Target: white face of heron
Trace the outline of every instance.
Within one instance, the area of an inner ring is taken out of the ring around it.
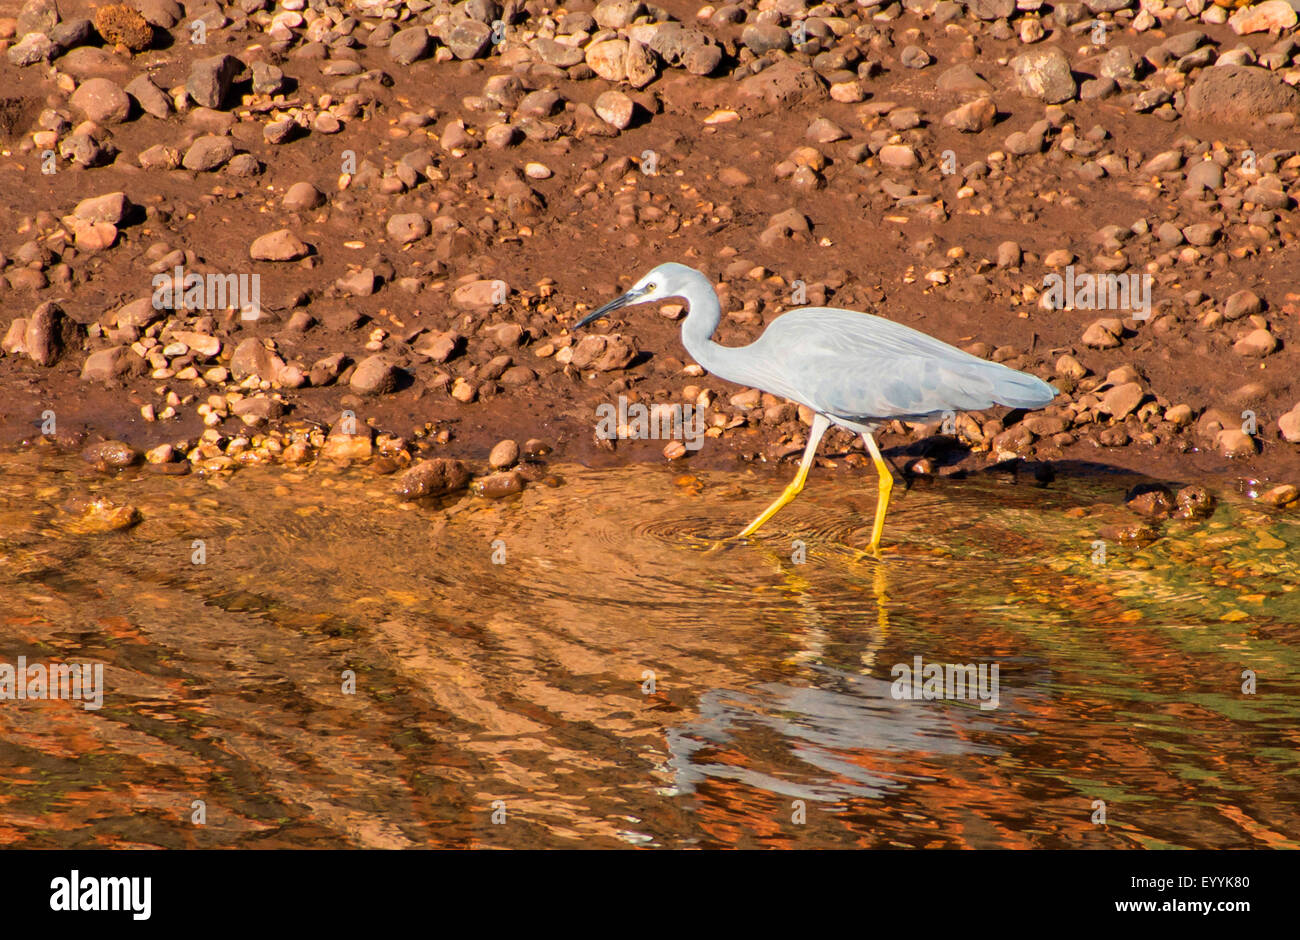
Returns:
[[[658,272],[653,271],[644,276],[631,290],[639,294],[637,302],[649,302],[663,297],[664,285],[662,277]]]

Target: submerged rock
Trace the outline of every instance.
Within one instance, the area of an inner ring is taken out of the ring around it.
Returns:
[[[475,480],[471,487],[474,493],[481,497],[492,499],[502,498],[522,492],[524,488],[524,479],[518,471],[503,471]]]
[[[398,479],[395,489],[396,494],[400,499],[412,500],[430,496],[437,496],[462,490],[469,484],[470,473],[460,461],[446,458],[433,458],[422,462],[410,468]]]
[[[69,524],[69,528],[84,534],[99,534],[126,529],[141,521],[141,515],[135,507],[128,504],[120,504],[104,496],[91,497],[77,496],[68,500],[62,508],[74,517]]]
[[[1190,485],[1179,490],[1175,498],[1177,506],[1174,516],[1181,519],[1206,518],[1214,512],[1215,501],[1213,497],[1204,487],[1197,485]]]
[[[110,440],[91,445],[82,452],[82,457],[96,469],[101,472],[112,472],[132,466],[140,461],[140,453],[122,441]]]

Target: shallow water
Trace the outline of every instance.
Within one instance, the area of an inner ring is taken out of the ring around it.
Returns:
[[[0,843],[33,846],[607,847],[618,846],[1234,847],[1300,845],[1297,517],[1231,499],[1208,522],[1165,522],[1161,539],[1144,548],[1109,542],[1104,565],[1092,559],[1100,519],[1124,518],[1122,481],[950,479],[895,492],[883,560],[861,555],[874,509],[874,481],[815,477],[754,543],[722,543],[777,494],[785,479],[748,473],[684,475],[680,468],[557,469],[565,484],[496,503],[469,496],[432,506],[397,503],[390,480],[364,471],[246,469],[230,477],[97,476],[69,459],[29,451],[0,460],[0,661],[104,663],[103,708],[70,701],[0,701]],[[891,666],[923,662],[999,665],[997,708],[971,700],[904,700],[891,695]],[[66,501],[97,494],[138,507],[143,521],[125,532],[84,533]],[[1242,693],[1244,669],[1258,675],[1255,694]]]

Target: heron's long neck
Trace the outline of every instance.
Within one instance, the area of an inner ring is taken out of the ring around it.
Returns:
[[[712,336],[720,322],[721,308],[714,291],[710,288],[701,298],[692,301],[681,331],[683,345],[696,361],[711,373],[727,380],[747,385],[746,370],[736,355],[741,349],[725,347],[713,341]]]

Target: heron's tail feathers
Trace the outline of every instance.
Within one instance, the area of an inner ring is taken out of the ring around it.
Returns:
[[[995,384],[993,396],[997,403],[1009,407],[1035,409],[1046,406],[1057,396],[1058,390],[1035,376],[1007,368],[998,378]]]

